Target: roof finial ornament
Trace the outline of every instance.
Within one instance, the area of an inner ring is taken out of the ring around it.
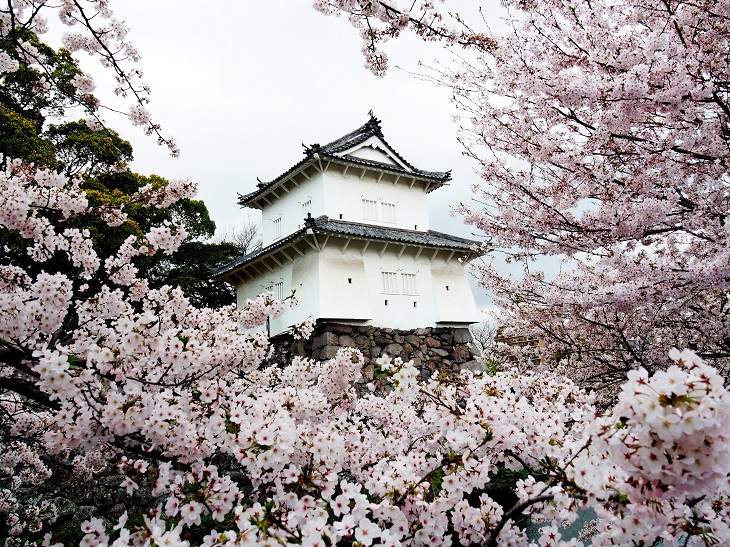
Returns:
[[[306,226],[313,226],[315,223],[314,219],[311,214],[311,212],[308,212],[307,215],[304,220]]]
[[[368,113],[370,119],[365,125],[369,127],[373,130],[375,134],[382,136],[382,130],[380,125],[380,121],[374,114],[372,108]]]
[[[322,150],[322,146],[318,143],[314,143],[314,144],[308,146],[303,143],[302,144],[304,151],[305,155],[312,155]]]

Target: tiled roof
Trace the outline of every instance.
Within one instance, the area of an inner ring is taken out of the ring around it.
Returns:
[[[314,232],[336,234],[346,236],[404,243],[419,246],[446,248],[457,250],[471,251],[478,242],[430,230],[424,232],[347,222],[327,219],[327,217],[321,217],[314,221]]]
[[[372,136],[378,136],[385,142],[379,120],[374,115],[371,110],[369,113],[370,119],[360,127],[353,131],[323,146],[318,144],[314,144],[306,148],[307,151],[314,149],[319,150],[331,154],[336,154],[347,150],[365,141]],[[398,156],[407,166],[407,162]]]
[[[447,249],[470,252],[481,254],[475,247],[479,245],[479,242],[458,237],[431,230],[424,232],[378,226],[335,220],[331,220],[324,216],[313,219],[307,219],[304,227],[284,238],[266,247],[247,254],[212,272],[210,277],[217,278],[255,260],[304,236],[309,228],[315,233],[331,234],[355,238],[391,242],[424,247]]]
[[[443,172],[425,171],[416,168],[409,163],[385,141],[379,121],[371,111],[369,120],[359,128],[323,146],[316,143],[305,147],[305,157],[299,162],[270,182],[259,182],[255,191],[245,194],[239,194],[238,203],[243,206],[247,205],[250,201],[278,183],[284,180],[297,171],[305,168],[316,161],[316,156],[327,158],[399,173],[403,173],[444,182],[450,180],[451,176],[450,171]],[[379,138],[405,167],[361,158],[341,153],[364,142],[372,136],[378,136]]]

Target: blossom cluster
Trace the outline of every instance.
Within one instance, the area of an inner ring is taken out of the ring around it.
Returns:
[[[355,388],[367,359],[355,349],[344,349],[324,363],[297,357],[285,369],[265,364],[272,348],[258,327],[290,306],[265,293],[240,309],[193,309],[179,288],[146,289],[145,279],[136,278],[131,259],[141,253],[174,249],[180,241],[173,226],[158,226],[142,240],[126,240],[104,266],[70,257],[92,252],[79,243],[55,247],[55,255],[67,255],[78,277],[50,271],[32,274],[17,266],[3,265],[0,278],[0,319],[3,425],[12,435],[0,441],[0,518],[16,537],[52,526],[54,507],[22,507],[15,493],[40,486],[52,472],[44,461],[66,459],[78,477],[90,480],[113,459],[120,460],[120,488],[130,496],[144,484],[151,487],[157,502],[137,519],[125,513],[116,524],[95,516],[82,524],[83,545],[187,545],[190,533],[197,530],[206,546],[291,542],[317,546],[352,541],[364,545],[450,545],[452,532],[463,543],[527,545],[530,540],[514,519],[525,512],[559,525],[575,521],[577,512],[592,507],[601,518],[593,544],[681,540],[689,534],[720,543],[728,541],[728,438],[722,427],[728,416],[728,394],[715,371],[690,352],[671,354],[678,364],[663,374],[634,373],[614,413],[600,418],[591,397],[569,380],[549,372],[437,375],[423,383],[414,364],[385,356],[376,360],[369,394],[358,397]],[[90,210],[75,182],[12,164],[2,180],[8,191],[0,205],[0,221],[33,248],[47,234],[65,233],[62,220]],[[510,471],[526,474],[517,485],[518,506],[502,508],[486,491],[496,475]],[[540,541],[542,545],[578,545],[577,539],[564,543],[556,527],[545,526]],[[90,275],[97,288],[92,295],[79,280]],[[92,276],[110,267],[104,283]],[[46,544],[56,544],[57,538],[49,531]],[[66,238],[87,238],[81,231]]]
[[[103,67],[112,71],[116,80],[114,91],[117,96],[130,98],[132,105],[129,109],[129,118],[136,125],[142,126],[147,135],[156,134],[159,143],[167,146],[174,157],[180,154],[173,138],[163,136],[159,124],[154,123],[146,107],[150,100],[150,88],[142,80],[142,74],[139,69],[129,68],[127,64],[139,62],[140,56],[135,46],[127,39],[128,29],[120,20],[116,19],[107,0],[89,0],[82,2],[65,0],[56,4],[41,3],[37,4],[21,0],[12,0],[0,13],[0,37],[5,38],[8,44],[13,44],[13,50],[0,52],[0,75],[17,71],[22,63],[41,72],[42,85],[54,89],[73,103],[81,106],[86,110],[91,122],[89,127],[98,128],[104,125],[98,114],[99,100],[91,94],[96,87],[92,77],[86,74],[77,74],[72,81],[74,89],[70,90],[65,82],[59,80],[53,70],[44,64],[44,57],[30,41],[18,40],[17,36],[29,31],[40,37],[49,31],[48,16],[55,10],[58,20],[69,30],[62,35],[63,48],[72,53],[83,52],[94,58],[98,58]]]
[[[503,335],[541,337],[543,349],[531,351],[502,347],[528,366],[533,359],[554,363],[557,355],[574,379],[598,388],[620,385],[629,370],[641,366],[652,372],[672,347],[691,347],[710,360],[726,378],[730,377],[730,324],[726,313],[730,258],[728,235],[728,124],[730,120],[730,65],[724,44],[730,40],[730,12],[726,2],[603,0],[587,2],[502,0],[506,24],[491,29],[476,17],[470,18],[456,2],[363,2],[348,0],[317,0],[315,7],[326,14],[346,15],[362,36],[368,64],[379,56],[381,41],[401,35],[404,13],[411,15],[408,26],[426,29],[459,51],[454,62],[434,65],[427,75],[452,89],[463,127],[461,139],[481,169],[482,183],[473,186],[479,198],[457,206],[466,221],[483,232],[494,261],[478,268],[480,283],[496,296],[501,323],[511,327]],[[500,256],[519,266],[506,275]],[[491,41],[498,47],[470,47]]]

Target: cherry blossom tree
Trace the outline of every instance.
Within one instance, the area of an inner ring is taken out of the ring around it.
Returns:
[[[523,275],[507,277],[491,264],[480,267],[481,283],[494,293],[513,335],[541,336],[549,363],[560,362],[594,388],[623,382],[628,371],[641,366],[653,371],[670,347],[689,347],[727,374],[730,354],[728,223],[729,197],[728,177],[730,102],[728,47],[730,40],[730,5],[715,0],[521,1],[503,0],[509,31],[503,35],[476,32],[458,15],[447,16],[451,3],[321,0],[315,6],[326,13],[345,13],[362,34],[368,51],[378,51],[383,41],[409,28],[429,40],[442,40],[448,47],[469,48],[440,80],[454,89],[466,128],[463,138],[469,152],[481,166],[483,184],[476,189],[480,205],[462,204],[459,211],[485,234],[485,248],[522,267]],[[566,261],[559,276],[546,276],[539,266],[547,261]],[[368,53],[366,61],[377,75],[384,70],[376,54]]]
[[[82,522],[80,545],[354,545],[528,545],[529,539],[517,520],[525,515],[549,523],[539,531],[538,545],[582,545],[577,539],[562,541],[559,526],[574,522],[579,511],[591,508],[598,514],[593,545],[640,544],[714,545],[730,542],[730,441],[726,425],[730,416],[730,396],[719,373],[693,352],[673,350],[653,363],[667,371],[632,370],[612,411],[600,415],[591,396],[569,380],[551,372],[439,375],[422,384],[414,365],[384,356],[377,360],[368,395],[358,398],[352,383],[360,380],[364,357],[355,349],[345,349],[325,363],[296,357],[286,368],[263,365],[271,346],[259,327],[293,303],[264,294],[241,309],[201,309],[190,306],[180,289],[167,286],[152,290],[135,265],[135,257],[173,252],[185,239],[185,228],[171,220],[151,225],[143,235],[131,235],[107,256],[100,256],[79,220],[89,214],[113,227],[123,222],[129,205],[163,209],[194,195],[195,186],[182,181],[141,187],[125,204],[89,200],[77,180],[9,158],[0,174],[0,227],[10,232],[36,262],[32,271],[2,257],[0,268],[0,529],[6,545],[60,544],[54,502],[35,494],[59,472],[92,482],[101,469],[118,462],[120,487],[130,496],[143,487],[152,489],[152,505],[109,522],[100,513]],[[487,492],[493,477],[504,470],[519,471],[514,505],[502,507]],[[24,11],[37,22],[45,3],[9,3],[9,19]],[[83,21],[82,4],[71,1],[60,6]],[[93,2],[105,19],[112,17],[105,2]],[[311,333],[311,323],[294,328],[295,337]],[[91,41],[95,27],[89,19],[85,28]]]
[[[52,20],[57,20],[68,29],[63,35],[63,46],[67,53],[83,52],[99,60],[102,66],[112,71],[116,81],[115,94],[131,102],[125,113],[134,125],[141,126],[146,134],[155,136],[159,144],[167,146],[173,156],[178,156],[179,150],[173,138],[162,134],[160,125],[153,121],[149,111],[150,89],[142,80],[142,72],[133,66],[140,58],[138,51],[127,39],[128,29],[123,23],[115,18],[106,0],[62,0],[56,4],[41,0],[9,0],[0,9],[0,74],[12,73],[21,69],[27,74],[32,74],[39,94],[52,94],[62,97],[63,101],[80,107],[88,114],[87,123],[92,129],[104,127],[104,121],[99,112],[100,102],[92,94],[96,87],[93,76],[73,67],[73,77],[69,80],[69,71],[57,69],[55,53],[49,57],[46,46],[37,39],[47,32]],[[119,107],[107,104],[106,109],[120,112]]]
[[[0,406],[3,410],[0,443],[0,517],[11,545],[42,538],[56,546],[53,502],[21,503],[18,494],[41,488],[59,468],[90,481],[111,460],[119,460],[120,486],[130,495],[149,483],[156,501],[147,512],[108,523],[99,514],[82,523],[82,545],[238,545],[278,543],[384,545],[453,544],[528,545],[528,537],[515,521],[526,514],[554,523],[541,529],[540,545],[579,545],[578,540],[561,541],[558,525],[575,521],[578,512],[590,507],[600,516],[593,544],[730,542],[730,439],[725,428],[730,415],[730,396],[717,372],[690,351],[673,351],[667,372],[632,371],[613,412],[600,417],[590,396],[570,381],[547,372],[443,375],[421,384],[413,364],[378,358],[370,395],[358,398],[353,386],[366,362],[358,351],[348,348],[326,363],[297,358],[286,368],[262,367],[270,343],[256,327],[288,305],[264,294],[241,310],[191,308],[178,288],[150,290],[132,263],[134,255],[173,251],[185,237],[183,228],[170,224],[155,226],[142,238],[129,237],[112,257],[98,257],[86,231],[67,227],[74,216],[93,212],[114,226],[125,216],[123,208],[91,207],[76,181],[13,161],[0,176],[0,223],[23,239],[38,262],[52,266],[62,256],[77,269],[74,275],[45,270],[33,275],[12,264],[0,265]],[[485,492],[492,478],[501,468],[523,472],[514,506],[503,508]],[[165,207],[195,191],[188,183],[170,183],[167,187],[144,190],[136,198],[151,207]],[[90,294],[89,282],[100,274],[108,282]],[[295,335],[312,330],[305,324]]]

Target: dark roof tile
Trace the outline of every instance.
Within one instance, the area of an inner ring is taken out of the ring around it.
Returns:
[[[319,156],[390,171],[410,174],[418,177],[432,179],[445,182],[451,179],[451,171],[442,172],[426,171],[415,168],[409,163],[391,146],[384,139],[379,120],[375,117],[371,110],[369,120],[359,128],[323,146],[316,144],[305,146],[305,157],[299,162],[270,182],[259,181],[256,190],[245,194],[239,194],[238,203],[243,206],[248,205],[253,199],[278,183],[286,179],[293,173],[315,159],[315,154]],[[360,158],[342,153],[372,137],[377,135],[381,140],[402,164],[406,167]]]
[[[217,278],[261,257],[304,236],[309,228],[316,233],[334,234],[342,236],[393,242],[418,246],[466,251],[481,254],[477,247],[479,242],[431,230],[423,232],[335,220],[331,220],[324,216],[313,219],[308,219],[304,227],[284,238],[275,242],[264,248],[254,251],[236,259],[211,273],[211,278]]]

